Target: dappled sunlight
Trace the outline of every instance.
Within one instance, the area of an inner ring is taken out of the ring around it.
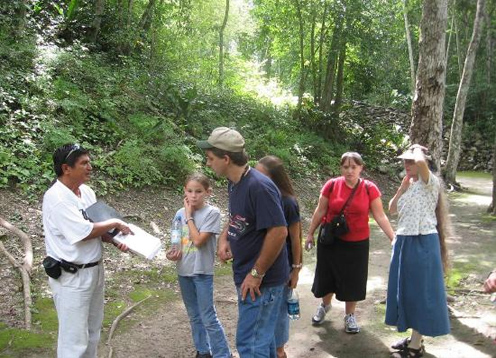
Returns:
[[[367,292],[372,292],[376,290],[382,290],[385,288],[386,284],[386,279],[385,277],[377,276],[372,276],[374,277],[369,276],[367,282]]]
[[[470,194],[472,195],[465,195],[458,197],[452,201],[460,203],[472,205],[474,204],[484,206],[489,206],[491,202],[492,198],[490,196],[474,194]]]
[[[313,267],[312,269],[307,266],[303,266],[299,274],[298,284],[312,284],[314,279],[314,271]]]

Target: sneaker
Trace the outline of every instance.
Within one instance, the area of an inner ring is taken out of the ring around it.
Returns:
[[[323,303],[321,303],[317,309],[317,310],[315,314],[312,318],[312,323],[313,325],[317,325],[321,324],[324,321],[326,314],[330,310],[331,306],[330,304],[326,306],[325,307]]]
[[[344,318],[345,326],[345,332],[348,333],[356,333],[360,332],[360,328],[357,323],[356,320],[355,316],[353,313],[349,313],[351,314],[347,314]]]

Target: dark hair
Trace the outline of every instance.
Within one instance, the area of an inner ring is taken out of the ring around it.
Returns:
[[[213,154],[219,158],[221,158],[227,155],[235,165],[240,166],[245,166],[248,161],[248,156],[244,150],[241,152],[231,152],[227,151],[214,147],[206,150],[210,150]]]
[[[281,192],[282,196],[294,196],[294,190],[290,179],[284,167],[283,163],[281,159],[275,156],[270,155],[262,158],[258,161],[267,171],[272,181],[274,182]]]
[[[187,176],[184,184],[185,188],[187,184],[191,181],[195,181],[199,183],[203,186],[206,191],[210,188],[210,182],[209,178],[205,175],[202,173],[196,172]]]
[[[356,152],[345,152],[341,157],[340,165],[342,166],[348,160],[353,160],[357,165],[364,166],[364,162],[360,154]]]
[[[53,158],[54,170],[58,178],[63,175],[62,165],[66,164],[73,168],[79,157],[88,154],[89,152],[81,146],[77,144],[65,144],[54,151]]]

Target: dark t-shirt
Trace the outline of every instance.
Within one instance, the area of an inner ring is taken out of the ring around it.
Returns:
[[[296,199],[290,196],[284,196],[282,198],[284,214],[287,223],[288,229],[291,224],[301,221],[300,216],[299,206]],[[291,269],[293,262],[292,247],[291,238],[288,230],[288,235],[286,239],[286,243],[288,254],[288,260],[289,266]]]
[[[247,275],[254,266],[262,248],[268,228],[282,226],[286,226],[282,205],[281,197],[278,189],[272,181],[259,172],[250,168],[237,184],[230,182],[228,186],[229,194],[229,211],[230,215],[228,233],[228,238],[233,256],[233,263],[234,281],[237,286],[241,285]],[[287,282],[289,274],[286,245],[285,244],[278,257],[266,273],[261,286],[278,286]]]

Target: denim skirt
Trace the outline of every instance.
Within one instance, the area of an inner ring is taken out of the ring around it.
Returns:
[[[450,333],[450,328],[439,241],[438,233],[425,235],[411,236],[398,235],[394,246],[390,266],[386,307],[385,324],[396,326],[399,333],[411,328],[423,335],[434,337]]]

